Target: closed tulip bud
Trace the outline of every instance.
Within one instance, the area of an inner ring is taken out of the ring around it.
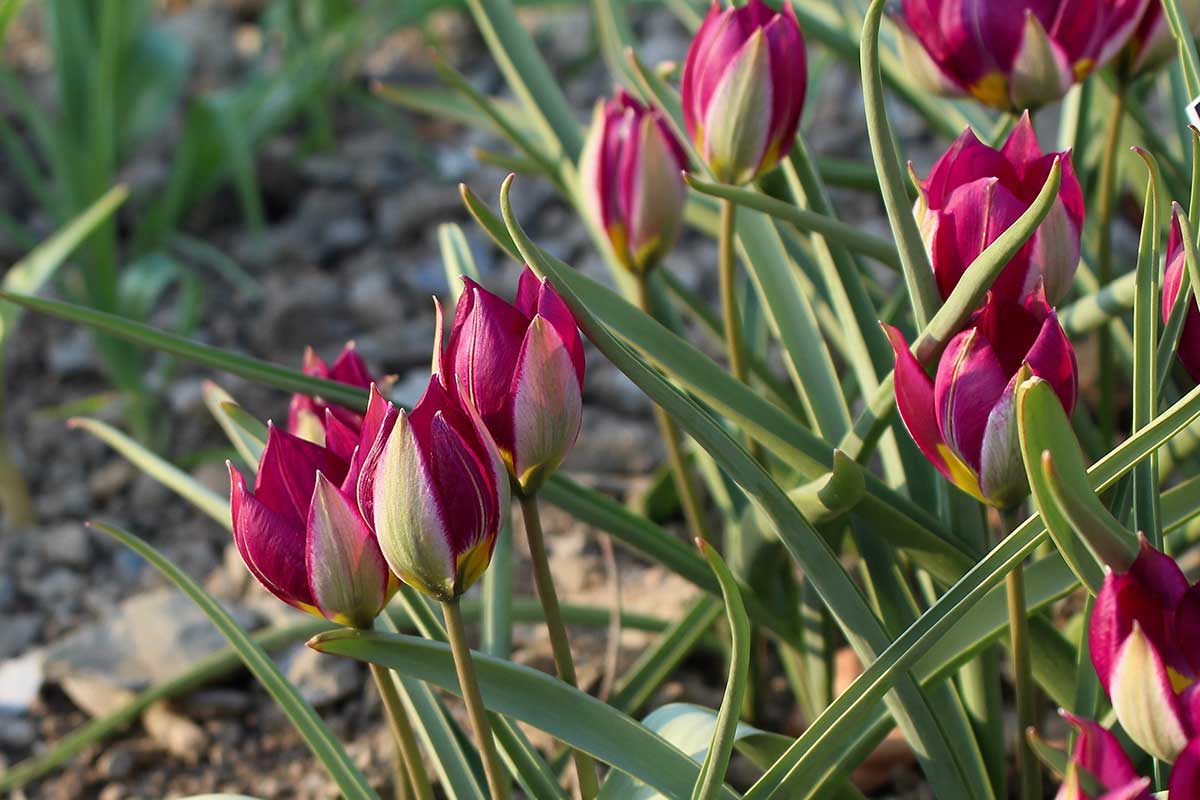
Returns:
[[[975,497],[1001,509],[1013,508],[1029,491],[1020,449],[1015,405],[1017,385],[1028,376],[1044,379],[1052,386],[1069,415],[1073,410],[1077,392],[1076,360],[1072,346],[1040,291],[1021,302],[994,296],[972,316],[964,330],[951,339],[940,358],[935,379],[929,378],[897,328],[886,328],[896,354],[895,389],[897,408],[913,440],[936,468],[951,481]]]
[[[586,207],[593,220],[607,235],[618,258],[627,269],[639,274],[648,271],[673,247],[681,231],[686,190],[681,173],[687,168],[687,158],[658,110],[646,108],[621,89],[613,100],[597,103],[591,129],[581,157],[580,169]]]
[[[1142,537],[1137,557],[1126,572],[1108,572],[1096,599],[1089,625],[1089,649],[1100,683],[1109,695],[1118,721],[1134,743],[1155,757],[1171,763],[1200,731],[1200,705],[1194,687],[1200,665],[1200,587],[1190,586],[1175,560],[1152,548]]]
[[[902,0],[902,35],[912,35],[926,53],[910,70],[919,77],[930,73],[930,63],[941,73],[942,81],[926,80],[928,87],[973,97],[996,109],[1018,111],[1056,101],[1077,81],[1081,81],[1120,52],[1137,25],[1149,0],[957,0]]]
[[[685,124],[697,150],[718,180],[741,185],[772,169],[789,150],[796,133],[805,98],[807,74],[805,44],[793,9],[785,2],[781,13],[773,10],[760,0],[752,0],[744,6],[722,9],[715,0],[689,48],[682,75],[682,101]]]
[[[462,403],[434,377],[422,397],[409,414],[398,410],[373,391],[364,426],[364,441],[371,436],[373,442],[362,463],[357,492],[360,508],[375,532],[386,564],[405,582],[441,601],[459,597],[480,577],[489,565],[501,519],[509,514],[509,487],[499,452],[474,408]]]
[[[1055,796],[1055,800],[1151,800],[1152,796],[1149,791],[1149,779],[1140,777],[1131,761],[1118,740],[1112,733],[1095,722],[1077,717],[1063,710],[1061,714],[1079,731],[1068,764],[1066,779]],[[1082,790],[1079,772],[1081,768],[1091,775],[1105,792],[1101,797],[1093,798]]]
[[[1178,52],[1176,41],[1171,31],[1161,0],[1151,0],[1129,41],[1118,60],[1119,71],[1128,79],[1155,71],[1169,62]],[[1179,5],[1187,24],[1193,35],[1200,34],[1200,0],[1180,0]]]
[[[340,428],[351,433],[355,443],[362,424],[362,415],[355,410],[329,403],[322,398],[296,393],[291,399],[288,416],[288,431],[295,435],[319,445],[326,445],[326,420],[331,416],[335,418]],[[303,374],[366,389],[374,383],[385,386],[385,382],[373,377],[353,341],[345,346],[332,365],[328,364],[310,348],[306,349],[303,367]],[[347,460],[350,453],[342,453]]]
[[[230,464],[231,504],[235,543],[249,571],[272,594],[292,606],[339,623],[362,628],[368,627],[398,587],[382,556],[376,538],[361,515],[354,496],[349,464],[331,451],[271,426],[251,494],[240,472]]]
[[[572,314],[552,287],[527,268],[521,276],[514,306],[469,280],[456,308],[455,317],[444,354],[435,355],[435,368],[447,390],[458,391],[466,405],[475,406],[497,446],[514,484],[522,494],[532,494],[565,458],[576,440],[582,420],[582,391],[585,367],[583,345]]]
[[[1186,269],[1186,257],[1179,225],[1177,221],[1173,221],[1168,241],[1167,260],[1163,283],[1162,298],[1162,315],[1165,324],[1179,298],[1182,279]],[[1200,311],[1193,296],[1186,312],[1182,330],[1178,341],[1177,356],[1193,380],[1200,382]]]
[[[1079,261],[1084,212],[1083,192],[1072,166],[1069,152],[1043,154],[1028,115],[1024,115],[999,151],[981,143],[968,128],[932,167],[928,177],[919,184],[919,196],[913,211],[923,234],[941,296],[947,298],[976,257],[1023,214],[1037,197],[1056,159],[1061,159],[1062,169],[1059,193],[1046,218],[993,284],[992,293],[1019,299],[1041,284],[1050,303],[1057,304],[1071,287]]]

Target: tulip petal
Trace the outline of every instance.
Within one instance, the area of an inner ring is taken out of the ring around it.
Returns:
[[[745,183],[754,177],[768,150],[771,114],[777,88],[763,76],[768,74],[770,62],[769,48],[762,30],[756,30],[734,54],[713,90],[706,106],[703,122],[706,137],[703,153],[718,180],[738,184]]]
[[[365,469],[359,485],[360,497],[366,494],[371,498],[376,536],[380,550],[391,570],[405,582],[440,600],[454,598],[455,560],[427,460],[417,442],[408,416],[401,411],[369,473]]]
[[[1159,652],[1167,655],[1171,637],[1172,609],[1161,604],[1158,597],[1141,581],[1127,573],[1108,573],[1096,597],[1089,626],[1089,648],[1092,660],[1102,686],[1111,693],[1112,674],[1121,648],[1136,624]]]
[[[948,345],[941,358],[934,384],[934,406],[938,426],[949,449],[978,475],[980,469],[982,445],[989,415],[1000,400],[1015,370],[1007,371],[981,328],[972,327],[955,336]]]
[[[1049,311],[1034,342],[1029,348],[1024,359],[1034,376],[1044,379],[1051,385],[1068,415],[1073,413],[1078,391],[1076,358],[1072,344],[1059,323],[1055,312]]]
[[[1174,609],[1170,629],[1173,635],[1170,639],[1178,645],[1177,650],[1183,663],[1179,668],[1180,671],[1193,677],[1200,675],[1200,637],[1200,583],[1187,589]]]
[[[979,477],[980,490],[990,504],[1003,509],[1015,508],[1029,492],[1017,422],[1016,387],[1025,377],[1019,371],[1010,381],[998,401],[989,413],[982,443]]]
[[[1090,772],[1106,790],[1122,788],[1140,780],[1137,771],[1115,735],[1092,720],[1084,719],[1064,711],[1062,715],[1079,730],[1071,756],[1071,762]]]
[[[1051,102],[1063,96],[1074,82],[1076,77],[1067,54],[1058,43],[1050,38],[1041,20],[1032,11],[1026,11],[1024,28],[1020,46],[1014,58],[1010,75],[1010,98],[1014,108],[1028,108]]]
[[[1200,797],[1200,737],[1190,741],[1180,753],[1172,768],[1168,788],[1168,797],[1173,798],[1193,798]]]
[[[227,462],[231,485],[231,508],[235,546],[253,577],[267,590],[284,602],[305,610],[311,610],[313,606],[304,560],[304,530],[270,509],[248,490],[240,472]]]
[[[360,515],[354,499],[343,492],[322,475],[318,474],[307,522],[306,562],[312,599],[325,617],[338,623],[367,629],[385,604],[390,574],[374,535]]]
[[[929,208],[937,210],[943,209],[949,201],[954,190],[978,180],[986,178],[997,178],[1003,185],[1012,186],[1019,182],[1019,177],[1010,161],[1006,156],[981,142],[969,127],[937,161],[922,185]]]
[[[1140,625],[1135,622],[1131,632],[1118,652],[1112,673],[1109,692],[1115,714],[1122,727],[1134,742],[1152,756],[1171,763],[1186,745],[1188,738],[1181,707],[1166,668],[1157,652],[1143,633]]]
[[[526,334],[511,391],[513,395],[513,475],[526,492],[533,490],[556,469],[573,445],[580,429],[582,414],[582,396],[571,357],[557,331],[540,316],[534,318]]]
[[[255,482],[255,495],[259,501],[297,528],[304,526],[317,472],[321,472],[340,483],[347,474],[348,464],[331,451],[281,430],[269,423],[267,443],[261,458]]]
[[[583,387],[585,372],[585,357],[583,343],[574,317],[567,306],[548,281],[542,281],[535,315],[540,317],[554,328],[569,356],[581,393]]]

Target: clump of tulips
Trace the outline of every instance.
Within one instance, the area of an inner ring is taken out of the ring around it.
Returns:
[[[586,131],[514,19],[493,17],[506,3],[470,4],[485,33],[505,68],[516,102],[496,103],[443,63],[438,68],[471,107],[453,106],[454,119],[485,117],[517,151],[489,156],[526,174],[502,185],[499,212],[464,186],[466,208],[523,272],[506,293],[484,289],[461,231],[442,229],[448,274],[465,278],[449,323],[438,303],[429,383],[411,409],[391,402],[391,380],[373,375],[352,345],[329,364],[310,352],[295,373],[83,315],[106,331],[255,375],[293,393],[285,427],[257,428],[215,395],[210,404],[246,462],[230,469],[232,537],[250,573],[279,600],[346,630],[321,633],[310,645],[370,662],[401,757],[398,782],[416,798],[434,797],[417,732],[449,797],[481,795],[473,758],[432,696],[401,701],[396,673],[452,688],[464,698],[490,796],[560,797],[560,772],[581,798],[734,796],[725,782],[735,748],[762,768],[745,798],[856,796],[848,775],[894,724],[937,798],[1040,800],[1053,771],[1060,800],[1200,798],[1200,589],[1175,558],[1192,541],[1200,504],[1194,421],[1200,418],[1200,325],[1196,228],[1183,209],[1200,210],[1200,130],[1188,158],[1146,98],[1200,96],[1200,0],[872,0],[859,33],[832,2],[713,3],[704,17],[670,3],[696,33],[672,65],[642,64],[622,4],[598,4],[604,52],[623,86],[597,101]],[[549,502],[695,585],[698,600],[664,628],[662,641],[624,674],[614,640],[598,698],[580,680],[541,525],[540,503]],[[584,331],[596,350],[651,398],[666,463],[637,508],[576,483],[561,469],[583,426]],[[500,646],[484,662],[469,650],[461,599],[484,577],[489,632],[512,624],[502,533],[519,504],[555,676],[507,664]],[[840,56],[861,76],[872,164],[851,164],[809,151],[804,128],[824,120],[806,111]],[[540,248],[514,210],[513,194],[540,177],[581,217],[611,275],[599,282]],[[707,641],[723,607],[721,707],[673,706],[640,715],[684,656]],[[885,96],[928,120],[938,156],[904,169]],[[525,742],[513,719],[541,728],[565,744],[558,772]],[[1150,140],[1148,190],[1138,196],[1120,142]],[[377,632],[394,598],[432,643]],[[839,698],[831,672],[843,644],[867,667]],[[713,274],[719,307],[672,270],[684,258]],[[1043,740],[1051,698],[1072,730],[1065,749]],[[893,238],[838,212],[882,206]],[[79,319],[53,302],[1,293],[0,298]],[[1116,235],[1141,210],[1137,251]],[[696,554],[668,531],[677,511]],[[715,252],[674,250],[708,236]],[[1006,725],[1009,683],[1020,735]],[[846,204],[848,191],[868,191],[868,203]],[[787,715],[770,709],[786,693]],[[427,606],[441,604],[444,629]]]

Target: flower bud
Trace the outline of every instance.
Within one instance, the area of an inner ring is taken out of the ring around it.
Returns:
[[[1167,263],[1164,276],[1162,294],[1162,316],[1165,323],[1173,310],[1178,299],[1186,266],[1186,256],[1181,231],[1177,220],[1173,220],[1168,240]],[[1200,310],[1193,295],[1187,310],[1177,348],[1177,356],[1193,380],[1200,382]]]
[[[587,211],[609,239],[618,258],[625,267],[635,273],[644,273],[657,264],[676,242],[681,230],[686,190],[681,173],[687,168],[687,158],[658,110],[646,108],[621,89],[613,100],[597,103],[590,132],[581,157],[580,170]]]
[[[358,476],[358,499],[365,518],[373,526],[385,561],[402,580],[441,601],[461,596],[482,574],[489,565],[501,519],[509,514],[509,487],[498,451],[473,406],[461,403],[433,376],[426,391],[410,413],[398,411],[374,391],[368,410],[363,436],[375,434]]]
[[[920,186],[914,213],[923,235],[941,295],[946,299],[976,257],[1024,213],[1038,196],[1056,158],[1061,158],[1062,170],[1058,196],[1045,219],[991,287],[994,293],[1019,300],[1041,283],[1051,305],[1059,302],[1071,287],[1080,256],[1080,241],[1084,218],[1083,192],[1071,164],[1069,152],[1042,154],[1028,114],[1024,115],[1001,149],[995,150],[979,141],[968,128],[938,160]]]
[[[351,486],[341,486],[350,473],[350,465],[332,451],[271,426],[256,476],[254,492],[250,493],[240,472],[230,464],[231,502],[235,544],[250,572],[271,593],[292,606],[339,623],[362,628],[368,627],[398,587],[384,560],[375,537],[360,514]]]
[[[326,445],[326,419],[331,415],[340,423],[339,427],[350,432],[356,441],[362,422],[362,415],[355,410],[329,403],[322,398],[301,394],[294,394],[289,405],[288,420],[288,432],[322,446]],[[381,385],[387,384],[373,377],[353,342],[348,342],[330,367],[311,347],[306,349],[303,367],[303,374],[366,389],[374,383]]]
[[[910,62],[910,71],[918,77],[931,75],[931,65],[941,72],[941,78],[924,81],[932,89],[955,94],[970,95],[988,106],[1016,112],[1059,100],[1076,81],[1080,81],[1119,52],[1136,27],[1149,0],[961,0],[951,3],[940,0],[901,0],[902,36],[913,36],[924,50],[925,58]],[[908,46],[901,50],[911,54],[916,48]]]
[[[751,0],[744,6],[722,10],[715,0],[690,46],[682,74],[682,101],[685,124],[698,152],[720,182],[745,184],[774,167],[789,150],[796,133],[805,97],[807,76],[805,44],[794,12],[789,3],[783,3],[783,12],[775,12],[760,0]]]
[[[577,438],[582,418],[582,391],[585,367],[582,341],[572,314],[550,285],[526,268],[520,279],[515,305],[510,304],[468,279],[459,301],[446,349],[435,369],[447,390],[459,392],[464,404],[475,407],[495,442],[516,488],[525,494],[533,493],[562,462]]]
[[[930,380],[897,328],[886,328],[896,354],[895,385],[897,408],[913,440],[936,468],[956,485],[981,500],[1002,509],[1014,507],[1029,491],[1020,448],[1015,404],[1017,386],[1026,376],[1038,376],[1051,384],[1068,414],[1073,411],[1078,386],[1074,351],[1055,314],[1039,291],[1020,302],[994,296],[969,320],[967,326],[949,342],[940,359],[935,380]]]
[[[1177,44],[1165,15],[1161,0],[1151,0],[1118,60],[1120,73],[1127,78],[1132,78],[1155,71],[1169,62],[1178,52]],[[1193,35],[1200,34],[1200,0],[1179,0],[1179,5],[1188,26]]]

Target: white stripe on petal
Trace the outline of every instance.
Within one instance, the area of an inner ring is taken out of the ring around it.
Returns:
[[[1181,720],[1178,715],[1179,707],[1164,664],[1136,622],[1133,629],[1119,650],[1111,677],[1110,695],[1113,708],[1119,722],[1131,739],[1149,754],[1164,761],[1173,762],[1188,740]]]

